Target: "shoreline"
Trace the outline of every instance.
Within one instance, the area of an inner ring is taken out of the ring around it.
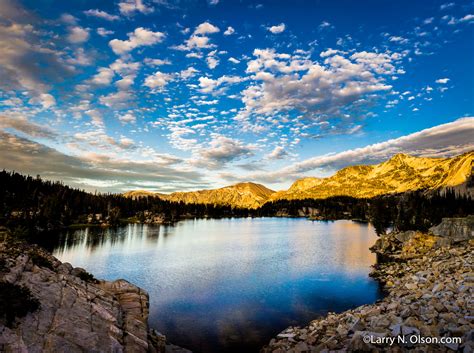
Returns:
[[[370,276],[379,280],[387,294],[384,298],[374,303],[361,306],[338,314],[330,313],[311,322],[306,327],[290,327],[280,333],[261,349],[261,353],[342,351],[387,352],[396,352],[414,350],[420,352],[450,352],[454,351],[471,352],[474,348],[474,312],[471,305],[474,292],[474,215],[467,218],[451,219],[444,219],[440,225],[431,228],[429,234],[411,231],[382,235],[371,249],[383,261],[376,265]]]
[[[474,292],[474,215],[466,218],[444,219],[440,225],[430,228],[430,234],[412,231],[385,234],[379,238],[371,250],[376,253],[379,261],[370,275],[381,283],[386,296],[372,304],[367,304],[338,314],[330,313],[313,321],[306,327],[289,327],[279,334],[261,349],[262,353],[276,353],[291,352],[296,353],[338,350],[355,351],[377,351],[398,352],[407,350],[428,351],[473,351],[474,311],[469,308]],[[94,327],[94,336],[101,347],[121,346],[125,349],[127,345],[138,351],[164,352],[167,348],[177,352],[190,352],[181,348],[168,344],[164,335],[158,333],[148,326],[148,293],[127,281],[98,281],[81,268],[73,268],[69,263],[62,263],[44,249],[12,239],[4,229],[0,241],[0,258],[7,266],[0,269],[2,282],[16,283],[28,287],[41,303],[41,308],[17,320],[18,327],[13,330],[0,322],[0,347],[17,349],[42,340],[43,347],[58,347],[65,344],[73,346],[92,344],[82,337],[81,325]],[[441,343],[411,342],[414,336],[417,340],[449,337],[450,341]],[[72,301],[75,305],[65,308],[64,304]],[[62,311],[64,315],[58,317],[57,313]],[[78,342],[76,329],[80,333]],[[91,319],[95,324],[85,322]]]
[[[4,229],[0,229],[0,281],[2,285],[1,298],[6,301],[2,304],[2,309],[13,313],[13,317],[0,316],[0,351],[15,352],[90,352],[94,351],[158,353],[172,352],[177,353],[191,353],[190,351],[167,342],[166,336],[151,328],[148,323],[149,307],[149,296],[146,291],[123,279],[112,281],[98,280],[83,269],[61,261],[39,246],[26,243],[15,239]],[[21,307],[29,307],[26,311]]]

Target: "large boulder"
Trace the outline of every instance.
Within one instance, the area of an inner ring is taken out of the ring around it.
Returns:
[[[17,317],[13,323],[3,322],[0,315],[0,351],[30,353],[50,352],[69,353],[78,352],[151,353],[179,352],[190,352],[167,344],[165,337],[148,327],[149,301],[148,292],[124,280],[110,281],[98,281],[84,270],[61,262],[42,249],[15,241],[0,231],[0,258],[2,265],[0,269],[0,281],[19,287],[26,287],[34,298],[39,301],[39,308],[22,317]]]
[[[430,228],[430,233],[440,238],[438,243],[441,245],[447,245],[466,241],[474,239],[474,215],[463,218],[443,218],[441,223],[438,225]]]

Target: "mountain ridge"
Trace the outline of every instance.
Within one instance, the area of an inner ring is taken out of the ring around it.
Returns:
[[[321,199],[333,196],[350,196],[358,198],[378,196],[384,194],[398,193],[423,189],[440,189],[448,187],[456,187],[466,182],[472,172],[474,156],[474,150],[454,157],[418,157],[400,153],[394,155],[389,159],[378,164],[366,165],[352,165],[341,169],[331,176],[325,178],[307,177],[296,180],[287,190],[277,191],[272,190],[261,184],[250,182],[243,182],[215,189],[201,190],[185,192],[174,192],[170,194],[166,194],[135,190],[124,193],[126,197],[154,196],[171,201],[190,203],[212,204],[248,208],[257,208],[270,201],[285,200],[293,200],[311,198]]]

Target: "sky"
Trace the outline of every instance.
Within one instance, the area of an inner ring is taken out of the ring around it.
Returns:
[[[380,162],[399,152],[420,156],[446,157],[474,150],[474,1],[316,0],[312,1],[162,0],[60,0],[1,0],[0,8],[0,168],[56,180],[88,191],[119,192],[135,189],[167,192],[214,188],[245,181],[258,182],[277,190],[288,188],[296,179],[306,176],[327,176],[348,165]]]

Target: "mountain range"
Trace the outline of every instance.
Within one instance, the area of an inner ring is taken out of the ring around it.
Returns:
[[[417,157],[404,154],[397,154],[388,160],[379,164],[369,165],[360,165],[345,167],[329,177],[325,178],[307,177],[295,181],[288,190],[280,191],[274,191],[260,184],[250,182],[240,183],[222,188],[187,192],[176,192],[169,194],[156,193],[138,190],[124,193],[126,197],[155,196],[166,200],[190,203],[196,203],[226,205],[237,207],[256,208],[269,201],[282,200],[292,200],[310,198],[322,199],[333,196],[372,197],[383,194],[398,193],[423,189],[435,190],[450,187],[462,188],[471,175],[474,156],[474,151],[450,158],[437,158]]]

